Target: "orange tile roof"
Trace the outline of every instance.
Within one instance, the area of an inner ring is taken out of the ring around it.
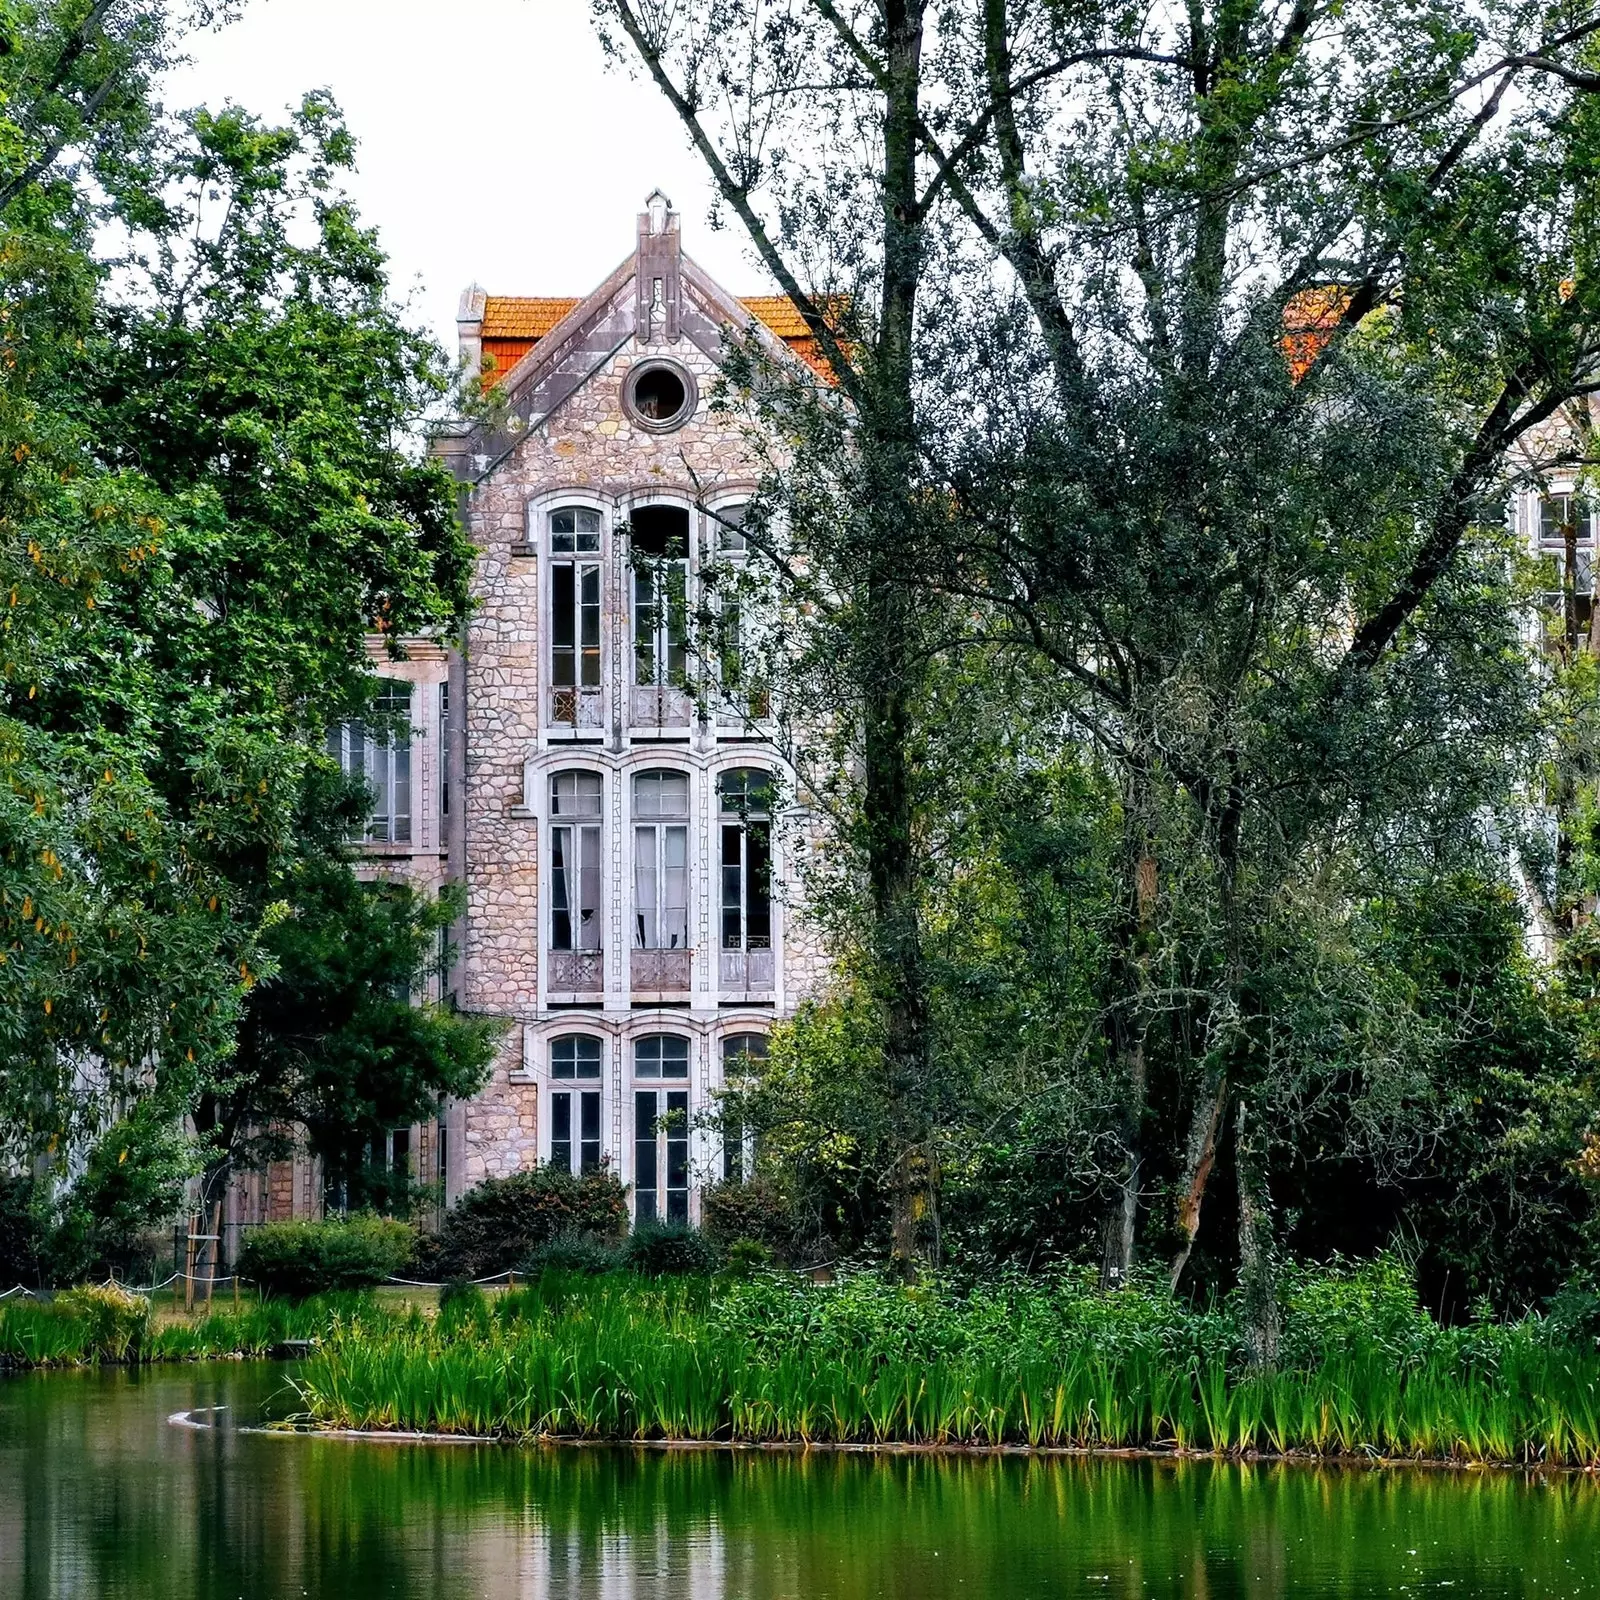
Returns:
[[[481,333],[483,352],[494,359],[495,382],[505,375],[540,340],[582,302],[574,297],[524,297],[487,295]],[[742,297],[740,304],[817,371],[826,375],[827,364],[797,307],[785,295]]]
[[[582,302],[577,298],[488,296],[486,300],[482,334],[485,339],[537,339],[545,336],[566,316]]]

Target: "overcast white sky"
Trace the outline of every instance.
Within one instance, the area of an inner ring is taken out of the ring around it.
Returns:
[[[188,44],[193,63],[170,77],[164,96],[171,107],[232,102],[275,117],[309,88],[331,89],[360,142],[359,173],[350,187],[367,223],[378,227],[399,293],[415,289],[414,312],[453,352],[459,291],[474,279],[494,293],[586,294],[629,252],[642,200],[659,185],[683,214],[685,249],[733,292],[760,292],[764,283],[737,231],[712,232],[704,221],[712,194],[674,116],[648,81],[607,66],[591,30],[588,0],[248,0],[242,20]]]

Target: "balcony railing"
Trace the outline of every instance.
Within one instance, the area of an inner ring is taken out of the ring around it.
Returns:
[[[556,687],[551,690],[551,711],[550,718],[552,726],[576,730],[602,730],[604,726],[602,690],[597,687]]]
[[[692,725],[693,703],[687,690],[665,686],[635,686],[630,689],[630,726],[638,728],[687,728]]]
[[[553,950],[548,953],[548,987],[551,992],[575,994],[597,994],[604,991],[604,966],[603,951],[585,951]]]
[[[766,992],[775,988],[775,952],[768,947],[747,950],[727,949],[720,952],[720,987],[722,991]]]
[[[635,948],[631,952],[631,987],[634,992],[661,993],[687,993],[691,985],[692,951],[688,949],[657,949]]]

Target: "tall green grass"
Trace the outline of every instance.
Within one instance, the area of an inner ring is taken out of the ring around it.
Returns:
[[[336,1317],[322,1346],[295,1381],[306,1416],[324,1425],[497,1436],[1080,1448],[1165,1447],[1200,1451],[1600,1464],[1600,1356],[1592,1346],[1558,1338],[1540,1321],[1441,1329],[1383,1273],[1303,1278],[1289,1299],[1284,1357],[1275,1371],[1253,1371],[1243,1359],[1241,1333],[1227,1309],[1195,1314],[1156,1294],[1097,1295],[1078,1283],[999,1285],[965,1295],[893,1287],[867,1276],[831,1288],[775,1279],[723,1286],[550,1276],[527,1291],[450,1307],[437,1321],[377,1328]]]
[[[53,1367],[102,1362],[161,1362],[236,1355],[262,1356],[285,1341],[322,1339],[336,1325],[347,1335],[356,1331],[375,1337],[390,1326],[403,1333],[421,1325],[420,1314],[383,1312],[369,1297],[353,1293],[320,1296],[299,1304],[267,1300],[234,1313],[221,1313],[190,1323],[153,1324],[148,1317],[112,1323],[67,1293],[47,1303],[18,1298],[0,1305],[0,1366]]]

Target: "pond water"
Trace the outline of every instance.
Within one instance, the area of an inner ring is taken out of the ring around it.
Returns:
[[[0,1597],[157,1596],[188,1600],[476,1596],[561,1600],[722,1600],[722,1596],[838,1600],[1064,1596],[1294,1597],[1412,1595],[1600,1597],[1600,1483],[1487,1472],[1391,1471],[1144,1461],[394,1445],[239,1433],[284,1386],[283,1367],[213,1365],[0,1378]],[[172,1412],[221,1405],[233,1423],[201,1432],[168,1424]]]

